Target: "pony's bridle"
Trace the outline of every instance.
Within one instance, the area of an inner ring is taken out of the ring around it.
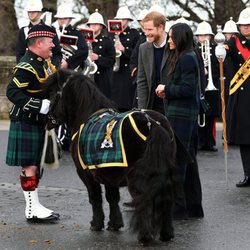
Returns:
[[[61,124],[62,123],[60,119],[56,118],[56,117],[53,112],[54,111],[56,106],[57,106],[62,94],[62,91],[58,91],[54,97],[52,98],[48,114],[48,119],[52,124],[56,126]]]
[[[54,112],[55,108],[58,104],[60,99],[61,99],[63,90],[65,86],[66,86],[69,81],[70,77],[68,77],[68,79],[64,82],[62,86],[58,85],[59,90],[57,91],[55,95],[51,100],[51,102],[48,114],[48,118],[51,123],[55,126],[57,126],[63,123],[60,119],[55,116],[53,110]],[[60,79],[59,74],[57,74],[57,78]]]

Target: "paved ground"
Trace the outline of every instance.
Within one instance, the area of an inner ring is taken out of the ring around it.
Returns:
[[[137,245],[136,236],[130,233],[127,224],[130,213],[122,207],[124,218],[126,225],[118,234],[106,231],[97,233],[89,231],[89,223],[91,216],[86,190],[76,174],[75,169],[69,154],[65,153],[61,162],[61,167],[57,170],[47,170],[40,184],[40,199],[46,206],[61,213],[61,219],[59,223],[52,225],[33,225],[27,224],[24,218],[24,209],[25,205],[23,195],[19,187],[18,173],[19,169],[15,167],[7,167],[4,162],[7,142],[7,124],[0,120],[0,170],[0,249],[12,250],[35,249],[66,249],[74,250],[89,249],[132,249],[142,249]],[[230,148],[228,155],[228,182],[226,183],[224,167],[224,156],[221,139],[221,127],[218,123],[218,137],[217,141],[219,152],[215,153],[205,152],[199,152],[198,159],[203,190],[203,204],[206,218],[199,220],[175,221],[175,239],[166,245],[157,241],[155,246],[145,249],[198,250],[222,250],[249,249],[250,241],[249,233],[250,221],[249,209],[250,205],[250,188],[236,188],[235,184],[242,176],[242,168],[237,146]],[[124,187],[121,191],[121,202],[129,200],[129,195]],[[107,213],[107,204],[103,204]]]

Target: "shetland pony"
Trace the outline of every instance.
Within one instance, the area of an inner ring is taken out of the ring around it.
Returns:
[[[89,201],[92,206],[93,215],[90,230],[99,231],[104,228],[104,213],[102,203],[102,193],[100,184],[104,184],[105,190],[105,196],[110,208],[109,219],[106,229],[116,231],[123,227],[123,220],[119,205],[120,196],[119,191],[120,186],[127,185],[131,198],[129,205],[131,207],[132,215],[130,222],[131,229],[137,233],[138,242],[143,245],[148,244],[155,239],[158,233],[160,241],[168,241],[174,237],[172,218],[172,211],[175,195],[176,138],[166,117],[159,113],[151,110],[139,110],[130,112],[139,132],[144,135],[146,139],[142,140],[135,131],[130,121],[126,116],[123,121],[121,130],[128,166],[126,167],[115,167],[117,166],[89,169],[84,169],[81,164],[78,153],[79,149],[79,143],[78,136],[74,136],[71,145],[71,153],[79,176],[88,189]],[[62,71],[60,70],[49,78],[47,82],[48,90],[51,102],[50,115],[50,124],[61,123],[66,123],[72,134],[76,134],[82,124],[87,124],[92,115],[102,109],[109,110],[115,105],[100,92],[93,81],[80,73],[68,71]]]

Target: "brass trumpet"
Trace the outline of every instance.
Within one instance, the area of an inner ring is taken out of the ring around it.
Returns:
[[[207,86],[205,90],[207,91],[218,90],[214,85],[212,76],[211,61],[210,47],[210,43],[208,39],[207,39],[202,42],[201,43],[201,52],[204,64],[204,66],[208,68],[208,82]]]
[[[118,72],[120,68],[120,58],[122,54],[123,53],[119,50],[116,50],[116,55],[115,59],[116,57],[115,63],[113,67],[113,71],[115,72]],[[120,43],[119,34],[116,33],[115,36],[115,43]]]
[[[93,52],[92,44],[91,42],[87,42],[88,46],[88,56],[86,60],[85,61],[85,65],[83,70],[83,74],[88,76],[91,75],[95,74],[98,68],[98,67],[95,62],[93,62],[90,58],[90,57]]]

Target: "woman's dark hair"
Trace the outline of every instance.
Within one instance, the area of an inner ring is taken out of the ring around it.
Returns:
[[[171,74],[174,70],[179,59],[182,55],[184,53],[191,50],[194,50],[194,37],[193,33],[191,29],[187,24],[183,23],[178,23],[171,26],[170,30],[172,31],[172,35],[171,37],[176,47],[176,49],[172,50],[170,50],[168,42],[169,36],[168,34],[167,39],[167,43],[166,48],[168,55],[167,65],[168,69],[168,75]]]

